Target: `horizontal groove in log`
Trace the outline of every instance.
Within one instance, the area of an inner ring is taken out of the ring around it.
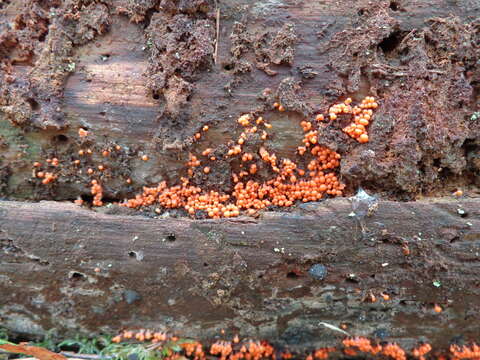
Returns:
[[[57,328],[64,332],[98,332],[106,329],[113,331],[126,326],[168,326],[193,336],[211,336],[221,327],[236,328],[245,333],[277,339],[281,343],[293,346],[326,345],[335,335],[315,325],[321,321],[350,324],[353,334],[370,335],[378,328],[390,328],[392,339],[412,343],[422,334],[434,343],[446,344],[453,330],[469,335],[474,333],[476,326],[464,323],[464,314],[475,310],[480,262],[480,199],[436,199],[406,203],[379,201],[377,210],[369,217],[360,220],[351,214],[352,208],[349,199],[336,199],[319,203],[303,204],[287,213],[267,212],[257,219],[245,218],[222,220],[158,219],[94,212],[66,203],[47,202],[35,203],[0,202],[0,240],[2,255],[0,266],[0,303],[9,305],[0,309],[0,317],[7,326],[21,332],[18,315],[35,329]],[[314,278],[308,273],[313,264],[325,265],[328,274],[322,281]],[[445,312],[437,315],[432,312],[433,304],[441,304]],[[288,335],[299,330],[305,338],[293,340]],[[449,331],[438,332],[437,326],[449,322]],[[374,303],[365,300],[371,292],[379,299]],[[390,294],[391,301],[381,301],[381,292]],[[403,246],[408,246],[410,255],[403,254]]]

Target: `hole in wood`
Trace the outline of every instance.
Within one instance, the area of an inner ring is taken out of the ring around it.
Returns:
[[[396,48],[401,42],[403,38],[403,33],[399,31],[395,31],[397,32],[394,32],[389,36],[381,41],[378,45],[385,55],[386,54],[393,52]]]
[[[391,1],[390,4],[390,6],[389,6],[391,10],[396,11],[400,10],[399,9],[399,6],[397,2],[395,1]]]
[[[38,111],[40,109],[40,105],[36,100],[32,98],[28,98],[27,101],[28,102],[30,106],[33,111]]]
[[[291,271],[287,273],[287,278],[294,279],[300,278],[299,277],[299,276],[295,271]]]
[[[60,135],[57,135],[53,137],[53,141],[55,142],[64,143],[69,141],[67,140],[69,140],[67,136],[62,134],[58,134]]]
[[[86,275],[82,273],[75,271],[73,271],[69,273],[69,278],[75,280],[84,280],[86,279]]]

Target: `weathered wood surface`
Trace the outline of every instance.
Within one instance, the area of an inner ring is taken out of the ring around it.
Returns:
[[[290,213],[266,213],[258,219],[246,218],[223,220],[152,219],[139,216],[117,215],[88,211],[67,203],[44,202],[38,203],[0,202],[0,323],[13,331],[26,334],[41,334],[54,327],[63,335],[85,333],[114,332],[123,327],[167,327],[187,336],[212,337],[223,327],[228,333],[237,331],[246,336],[256,336],[300,348],[331,344],[338,335],[318,324],[323,321],[334,325],[347,324],[350,334],[373,336],[398,341],[407,347],[422,338],[442,347],[457,334],[474,339],[480,332],[479,272],[480,268],[480,199],[439,199],[404,203],[380,201],[377,210],[363,221],[363,232],[357,218],[351,216],[352,208],[349,200],[339,199],[315,204],[304,204]],[[328,273],[323,280],[313,278],[307,271],[315,264],[324,264]],[[434,303],[445,309],[439,315],[433,311]],[[382,291],[391,297],[387,302],[381,298]],[[378,299],[375,303],[369,302],[371,293]],[[410,255],[404,254],[407,245]]]
[[[0,111],[0,129],[2,194],[15,199],[47,199],[70,200],[89,193],[86,169],[105,160],[98,154],[113,144],[121,144],[129,155],[125,158],[107,160],[108,171],[103,180],[107,197],[116,200],[139,191],[143,185],[156,183],[162,180],[177,181],[189,152],[198,154],[207,147],[215,148],[238,136],[241,131],[235,120],[241,114],[252,112],[263,116],[274,125],[265,146],[283,156],[294,158],[302,136],[298,121],[316,111],[326,112],[330,105],[347,96],[359,99],[368,94],[379,97],[380,106],[371,125],[371,143],[360,145],[341,132],[342,123],[334,124],[325,129],[321,142],[338,150],[344,158],[340,172],[352,192],[358,185],[402,199],[411,199],[420,194],[447,195],[458,186],[469,187],[478,192],[480,147],[478,143],[480,116],[472,117],[478,111],[479,77],[478,20],[480,8],[477,0],[440,0],[350,1],[272,1],[230,0],[218,1],[219,32],[212,35],[206,30],[216,28],[216,9],[212,0],[187,2],[172,1],[179,9],[168,9],[167,2],[151,1],[141,5],[129,0],[106,1],[104,6],[83,8],[72,15],[66,2],[44,15],[50,24],[39,41],[29,37],[28,28],[18,30],[20,42],[0,59],[10,63],[12,84],[6,83],[5,93],[12,97]],[[57,183],[48,190],[31,177],[31,164],[49,156],[57,156],[63,165]],[[92,161],[79,167],[70,166],[79,147],[77,130],[80,126],[91,130]],[[21,0],[0,7],[1,31],[7,31],[15,16],[30,9],[32,0]],[[21,113],[24,127],[50,124],[47,130],[23,131],[8,122]],[[293,25],[294,44],[273,43],[273,38],[285,36],[289,25]],[[196,146],[191,146],[191,138],[206,123],[211,129]],[[33,48],[31,60],[21,62],[16,56],[22,47]],[[270,110],[274,100],[284,102],[288,111],[282,115]],[[300,87],[293,93],[279,89],[286,80]],[[169,30],[178,36],[176,45],[165,39]],[[203,21],[208,21],[199,33],[189,30]],[[146,164],[138,159],[144,152],[151,158]],[[93,32],[92,37],[76,39],[86,32]],[[47,46],[52,46],[55,56],[48,56]],[[52,83],[57,84],[53,95],[48,94]],[[134,179],[131,187],[125,184],[126,177]],[[266,88],[271,89],[271,96],[262,96]],[[216,43],[219,47],[215,58],[212,49]],[[206,53],[199,65],[198,54]],[[44,88],[28,84],[40,82]],[[165,84],[157,78],[166,75]]]
[[[222,328],[300,348],[330,345],[338,334],[320,326],[318,322],[347,323],[349,333],[399,341],[407,347],[422,338],[442,347],[457,335],[473,338],[479,335],[480,200],[473,198],[455,200],[448,196],[459,187],[470,196],[477,196],[480,176],[479,109],[480,79],[479,32],[480,3],[475,0],[316,1],[228,0],[171,1],[185,8],[164,9],[157,2],[106,1],[73,11],[74,0],[61,1],[51,9],[32,0],[0,2],[0,33],[9,32],[17,14],[26,14],[14,33],[18,35],[17,45],[0,37],[0,90],[0,196],[15,199],[73,200],[81,194],[88,200],[92,178],[101,180],[108,203],[137,193],[145,185],[177,182],[189,152],[197,154],[236,138],[242,130],[234,119],[248,111],[265,117],[274,127],[263,145],[292,160],[303,135],[297,122],[349,95],[358,100],[367,94],[378,97],[380,106],[370,127],[371,143],[360,145],[341,132],[342,122],[326,125],[321,141],[343,155],[339,172],[352,194],[360,185],[391,199],[411,199],[428,195],[449,195],[445,198],[400,203],[380,201],[378,210],[360,226],[347,199],[328,200],[319,204],[304,204],[288,213],[263,213],[261,217],[214,221],[132,216],[112,204],[94,212],[65,203],[45,202],[40,203],[0,202],[0,325],[28,336],[56,328],[62,336],[116,331],[122,327],[168,327],[186,336],[213,337]],[[47,187],[32,176],[32,162],[59,157],[58,180]],[[222,187],[234,166],[226,162],[224,177],[205,176],[199,185]],[[294,24],[295,45],[272,46],[274,37],[288,37],[290,24]],[[328,271],[325,280],[315,280],[307,272],[315,264],[325,265]],[[92,148],[93,156],[81,158],[81,166],[72,166],[80,148]],[[190,139],[205,123],[211,128],[194,147]],[[123,150],[106,159],[101,152],[118,144]],[[272,101],[281,101],[288,110],[284,113],[272,112]],[[88,140],[78,139],[79,126],[91,131]],[[178,34],[177,44],[162,37],[171,30]],[[88,176],[87,168],[96,169],[102,163],[107,171]],[[211,35],[217,24],[215,3],[219,3],[219,32]],[[433,313],[433,304],[442,305],[443,313]],[[139,159],[142,153],[150,156],[148,163]],[[382,300],[381,292],[389,294],[391,301]],[[291,83],[300,86],[294,91],[287,91]],[[217,57],[211,50],[218,39]],[[205,3],[206,12],[195,4]]]

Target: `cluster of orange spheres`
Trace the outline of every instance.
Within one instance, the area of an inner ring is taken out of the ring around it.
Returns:
[[[393,343],[388,343],[383,345],[379,344],[373,345],[369,339],[362,337],[357,337],[353,338],[348,338],[343,340],[344,349],[343,352],[349,356],[357,356],[357,351],[374,355],[381,354],[395,360],[407,360],[407,356],[405,351],[397,344]],[[426,348],[421,348],[422,356],[428,352]]]
[[[412,351],[412,355],[420,360],[425,360],[425,357],[432,349],[431,345],[427,343],[425,343],[416,348],[415,347]]]
[[[258,211],[272,206],[289,207],[298,202],[318,201],[327,195],[332,196],[341,196],[345,187],[334,172],[339,167],[341,155],[332,150],[320,145],[319,122],[326,119],[321,113],[316,116],[316,122],[304,121],[300,123],[304,133],[301,146],[297,148],[298,162],[285,158],[281,159],[272,151],[267,149],[264,142],[269,135],[267,131],[274,126],[261,117],[256,118],[251,114],[243,114],[235,121],[242,129],[240,137],[229,144],[226,154],[213,156],[214,149],[208,148],[196,155],[191,154],[187,164],[187,178],[181,177],[179,185],[169,186],[164,182],[154,187],[143,187],[143,193],[120,204],[132,208],[157,204],[166,209],[184,208],[191,216],[196,216],[198,211],[204,211],[210,218],[237,217],[243,212],[253,216]],[[342,114],[350,114],[353,118],[353,123],[343,130],[361,143],[369,141],[366,129],[373,115],[373,111],[378,105],[373,97],[367,97],[357,106],[352,106],[350,97],[342,103],[331,106],[329,110],[329,119],[334,120]],[[201,171],[203,176],[216,176],[210,164],[201,164],[205,161],[216,161],[219,156],[230,162],[238,162],[239,171],[231,173],[233,184],[232,192],[227,194],[212,190],[207,191],[191,183],[190,179],[194,176],[196,171]],[[35,161],[33,176],[42,180],[42,184],[49,184],[57,179],[59,162],[58,158],[46,159],[49,172],[42,170],[42,164]],[[94,206],[102,206],[103,188],[98,180],[91,180],[90,186]],[[98,175],[109,170],[106,164],[86,169],[86,174],[93,176],[99,171]],[[262,143],[256,150],[244,150],[251,138]],[[105,159],[113,156],[110,151],[122,149],[117,144],[114,148],[104,149],[101,153]],[[80,127],[78,134],[81,139],[88,137],[90,132]],[[92,155],[93,151],[89,148],[77,151],[80,156]],[[281,112],[287,111],[285,107],[276,102],[272,107]],[[77,169],[82,163],[79,158],[72,161]],[[204,124],[201,131],[208,132],[209,126]],[[145,154],[140,158],[146,162],[150,158]],[[200,141],[201,135],[197,132],[195,139]],[[133,181],[129,178],[125,180],[129,184]],[[156,212],[162,211],[157,207]]]
[[[103,196],[103,189],[102,187],[97,180],[96,181],[95,179],[91,181],[91,194],[94,196],[92,204],[95,206],[102,206],[103,204],[102,200]]]
[[[59,170],[62,165],[69,165],[64,162],[61,163],[59,159],[55,157],[45,159],[46,165],[38,161],[33,162],[33,177],[42,180],[41,183],[44,185],[50,184],[57,180],[61,173]],[[89,183],[90,191],[93,196],[92,206],[101,206],[104,204],[102,200],[103,196],[103,189],[98,180],[93,179]],[[99,164],[98,166],[82,169],[80,159],[75,159],[70,162],[78,173],[82,174],[84,169],[86,174],[91,176],[95,174],[100,175],[93,169],[97,168],[102,173],[108,170],[107,166],[103,164]],[[114,150],[118,151],[122,150],[121,145],[116,145],[110,148],[104,149],[101,153],[102,157],[109,158]],[[89,148],[77,150],[80,157],[94,155],[94,151]],[[90,132],[80,127],[78,131],[79,138],[83,141],[90,135]],[[82,205],[84,202],[80,197],[73,202],[78,205]],[[128,177],[126,181],[129,185],[132,181]],[[142,158],[147,161],[148,159],[145,154]]]
[[[342,342],[346,349],[353,348],[355,348],[362,352],[367,353],[371,353],[369,354],[375,355],[381,352],[382,350],[382,346],[378,344],[377,345],[373,345],[371,341],[367,338],[361,337],[355,337],[353,338],[347,338],[342,341]]]
[[[242,359],[249,360],[256,360],[274,358],[274,348],[266,342],[248,341],[238,344],[238,337],[236,337],[237,341],[232,342],[228,341],[218,341],[213,344],[210,349],[210,354],[218,357],[222,360],[238,360]]]
[[[144,187],[143,192],[132,199],[127,200],[123,205],[132,208],[151,205],[157,203],[165,208],[178,208],[183,207],[189,214],[194,215],[198,209],[204,211],[210,218],[233,217],[239,216],[242,210],[247,210],[250,215],[257,211],[270,206],[290,207],[297,201],[307,202],[320,200],[324,195],[341,196],[344,186],[333,172],[326,172],[339,166],[340,154],[326,148],[318,146],[311,149],[311,153],[317,156],[307,164],[308,172],[299,168],[290,160],[284,159],[278,168],[275,160],[270,154],[264,153],[262,158],[271,165],[274,171],[278,171],[278,175],[272,179],[262,182],[252,180],[240,181],[234,173],[235,186],[232,194],[222,194],[213,190],[205,192],[198,186],[190,185],[188,178],[181,178],[181,185],[169,187],[164,181],[156,187]],[[257,166],[253,163],[250,167],[250,174],[255,174]]]
[[[168,349],[173,344],[178,345],[182,350],[185,356],[197,360],[203,360],[209,358],[218,358],[221,360],[248,360],[275,359],[275,352],[273,346],[265,341],[259,341],[247,340],[241,341],[237,334],[231,341],[223,340],[218,340],[210,346],[208,356],[205,352],[202,344],[197,341],[185,341],[175,336],[171,336],[164,332],[157,332],[144,329],[136,331],[126,330],[111,339],[113,343],[118,343],[130,341],[149,342],[158,344],[156,348],[165,350],[170,353],[168,359],[174,359],[178,358],[179,352],[174,354]],[[282,359],[287,360],[293,356],[288,352],[281,353]]]
[[[237,173],[232,173],[232,179],[235,185],[231,194],[223,194],[216,191],[203,191],[200,187],[190,184],[189,178],[181,178],[181,184],[169,187],[163,182],[155,187],[144,187],[143,193],[125,201],[122,205],[133,208],[158,204],[167,209],[183,208],[191,215],[196,215],[197,211],[204,211],[210,218],[237,217],[244,211],[253,216],[257,211],[271,206],[290,207],[298,201],[304,202],[321,200],[325,195],[341,196],[345,187],[332,171],[340,165],[341,155],[319,144],[319,134],[317,126],[308,121],[302,121],[300,125],[305,133],[302,143],[297,152],[301,157],[308,155],[312,160],[301,159],[301,163],[306,164],[306,168],[302,168],[295,162],[289,159],[279,159],[276,154],[267,150],[264,146],[260,146],[257,153],[245,152],[243,147],[248,140],[248,136],[258,136],[264,140],[268,135],[266,130],[273,126],[260,117],[256,119],[250,114],[243,114],[236,120],[243,130],[236,144],[230,147],[224,156],[225,159],[238,157],[241,169],[244,165],[248,168]],[[373,116],[373,111],[378,105],[373,97],[367,97],[357,106],[352,106],[350,97],[340,104],[333,105],[329,110],[330,119],[335,120],[340,114],[349,114],[353,116],[354,123],[343,130],[362,143],[368,141],[366,127]],[[188,169],[187,174],[190,179],[202,162],[197,156],[191,154],[187,164]],[[262,167],[261,162],[265,163],[271,177],[263,181],[254,178]],[[200,154],[212,161],[216,160],[212,148],[208,148]],[[202,167],[204,175],[211,174],[211,166]],[[286,111],[281,104],[275,103],[273,107],[280,111]],[[261,136],[257,134],[257,126],[265,126]],[[324,115],[316,115],[316,121],[324,121]]]
[[[120,334],[112,338],[112,343],[120,343],[120,342],[133,339],[141,342],[148,341],[155,343],[165,341],[171,338],[164,332],[156,332],[146,329],[142,329],[137,331],[125,330]]]
[[[351,107],[351,113],[354,117],[352,123],[342,130],[351,137],[356,139],[359,143],[365,143],[369,141],[367,130],[367,126],[368,126],[372,118],[373,114],[373,110],[378,107],[378,103],[376,103],[374,97],[366,97],[359,106]]]
[[[453,357],[453,360],[468,359],[480,359],[480,347],[476,344],[474,343],[470,346],[465,345],[461,347],[459,346],[454,344],[450,346],[450,351]]]
[[[313,354],[307,356],[306,359],[307,360],[315,360],[313,359],[321,360],[328,359],[330,353],[335,352],[338,350],[334,347],[324,347],[326,348],[322,348],[315,350]]]
[[[198,341],[180,339],[179,337],[169,335],[165,333],[142,329],[137,331],[125,330],[119,335],[112,338],[112,342],[117,343],[135,341],[156,343],[155,349],[160,349],[167,354],[166,359],[170,360],[187,358],[197,360],[213,359],[226,360],[245,360],[276,359],[289,360],[294,358],[301,358],[287,351],[277,351],[272,345],[265,341],[256,341],[248,339],[242,340],[236,334],[231,341],[225,340],[219,340],[210,345],[209,350],[205,351],[203,345]],[[363,357],[368,356],[374,358],[401,360],[409,358],[424,360],[431,354],[432,348],[430,344],[424,342],[411,350],[409,354],[396,343],[376,343],[365,337],[347,337],[342,342],[342,346],[320,348],[306,355],[305,360],[325,360],[331,357],[337,359],[342,352],[343,356],[354,357]],[[474,343],[470,346],[451,345],[449,356],[439,355],[438,359],[462,360],[467,359],[475,360],[480,358],[480,347]],[[172,350],[172,345],[177,346],[178,350]]]
[[[45,185],[49,184],[55,181],[58,177],[57,175],[52,172],[39,170],[42,166],[42,163],[38,162],[34,162],[33,165],[34,169],[33,174],[34,177],[43,180],[40,182],[44,185]],[[56,167],[59,165],[59,161],[56,157],[52,159],[46,159],[46,161],[48,165],[46,166],[51,166]]]

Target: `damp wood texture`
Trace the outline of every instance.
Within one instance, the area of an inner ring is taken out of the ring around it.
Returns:
[[[20,335],[34,338],[56,328],[59,335],[114,333],[126,327],[170,328],[188,336],[213,338],[220,329],[262,338],[299,351],[329,345],[343,335],[320,324],[343,325],[348,333],[415,346],[421,338],[440,348],[459,335],[472,340],[478,335],[478,300],[480,177],[480,4],[475,0],[308,1],[278,0],[104,0],[4,0],[0,4],[0,324]],[[169,193],[165,201],[144,201],[160,183],[169,189],[186,183],[209,196],[203,202],[227,195],[238,200],[238,183],[269,184],[277,190],[310,177],[326,182],[324,191],[313,189],[293,200],[283,199],[261,206],[225,208],[217,220],[213,208],[186,205]],[[304,154],[326,158],[312,167]],[[356,120],[352,108],[363,101],[365,106]]]
[[[478,272],[480,264],[480,202],[476,199],[401,202],[379,201],[370,215],[364,213],[361,206],[356,207],[356,216],[352,216],[352,202],[335,198],[319,204],[304,204],[290,213],[270,212],[257,219],[246,217],[225,220],[153,219],[88,211],[71,204],[52,202],[31,203],[0,202],[1,275],[0,294],[2,325],[22,334],[40,335],[55,327],[61,335],[114,333],[123,328],[160,328],[196,338],[211,339],[222,329],[243,336],[269,339],[277,344],[301,351],[336,343],[343,335],[322,326],[321,321],[337,326],[345,323],[348,333],[397,342],[408,348],[415,346],[420,337],[436,347],[443,347],[458,334],[473,339],[478,335]],[[435,306],[440,306],[443,311],[437,314]]]

